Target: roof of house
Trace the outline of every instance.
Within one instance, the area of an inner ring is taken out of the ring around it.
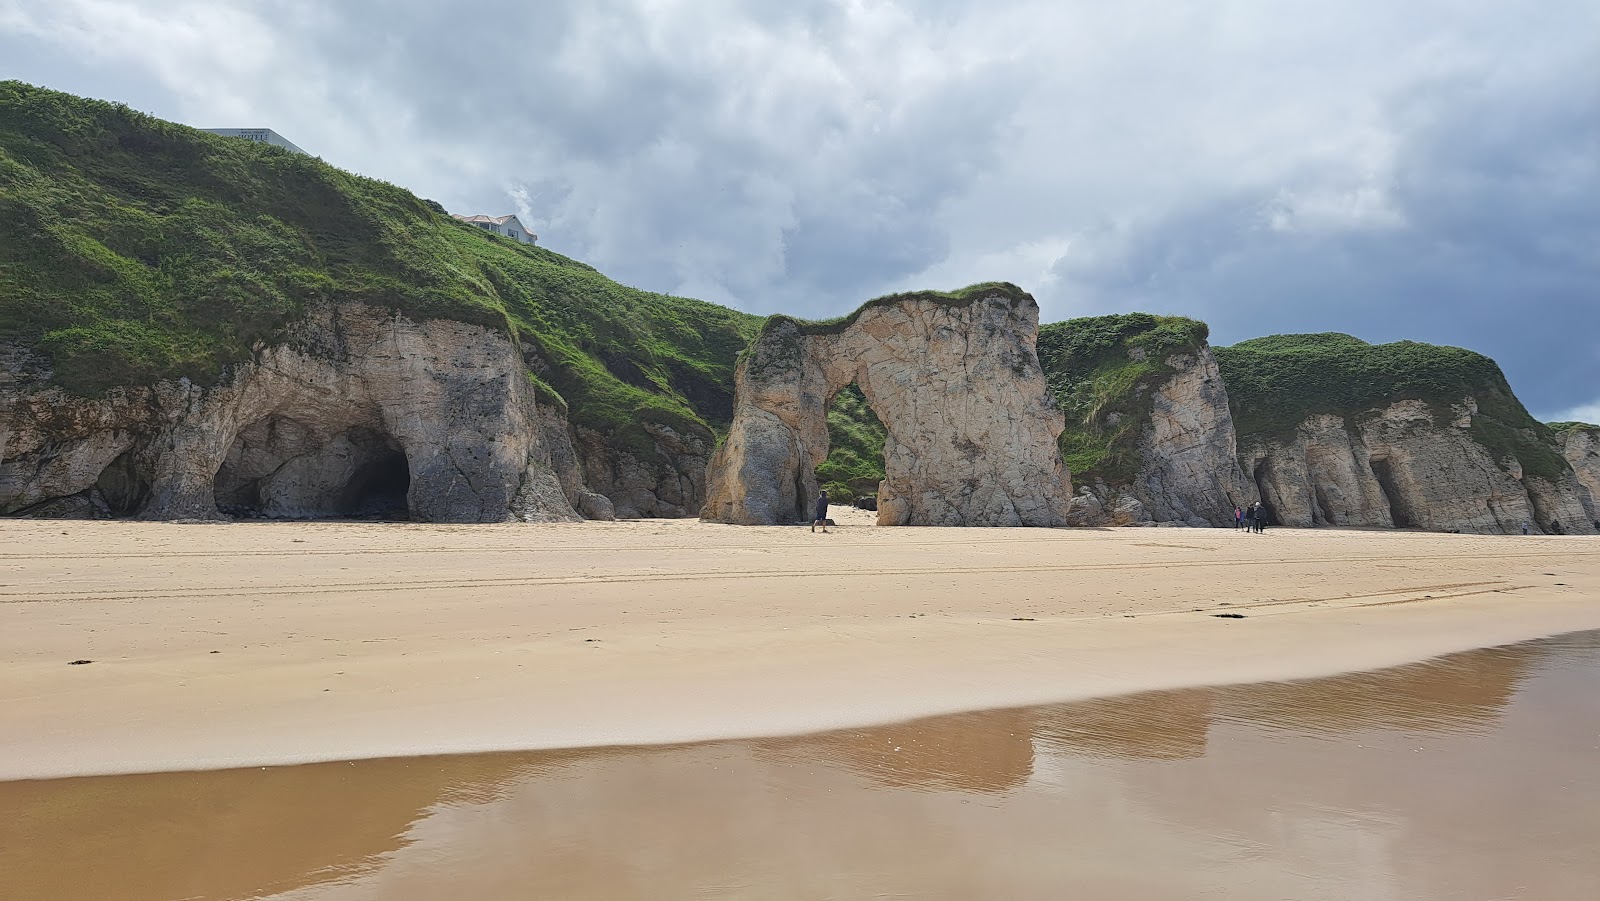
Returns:
[[[503,225],[512,220],[516,220],[516,215],[510,215],[495,217],[480,214],[468,216],[457,214],[452,214],[454,218],[464,222],[474,223],[481,222],[487,222],[499,225]],[[520,220],[517,220],[520,226]]]

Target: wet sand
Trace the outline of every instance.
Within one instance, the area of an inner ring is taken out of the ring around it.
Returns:
[[[1313,676],[1391,665],[1449,652],[1600,626],[1600,539],[1338,531],[1126,530],[875,529],[841,512],[841,526],[825,537],[801,528],[744,528],[678,521],[542,526],[442,526],[362,523],[201,525],[0,521],[0,779],[193,769],[439,753],[676,742],[803,733],[945,713],[1047,703],[1165,688]]]
[[[290,767],[0,783],[0,894],[18,898],[225,899],[653,899],[657,898],[1182,899],[1591,899],[1600,866],[1600,631],[1478,651],[1376,672],[1294,682],[1176,690],[1046,707],[973,713],[802,737],[681,746],[339,762]]]

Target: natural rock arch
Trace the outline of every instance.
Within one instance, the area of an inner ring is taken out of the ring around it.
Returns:
[[[738,364],[733,425],[710,465],[704,520],[754,525],[805,521],[817,493],[814,470],[828,455],[827,410],[836,392],[855,382],[889,432],[884,448],[886,477],[879,490],[878,519],[880,525],[1052,526],[1064,525],[1072,489],[1056,443],[1065,423],[1049,392],[1036,353],[1039,311],[1032,297],[1012,285],[979,285],[953,295],[922,293],[878,299],[837,323],[809,324],[774,316]]]

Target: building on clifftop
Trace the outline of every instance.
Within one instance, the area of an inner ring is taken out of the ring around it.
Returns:
[[[310,155],[305,151],[281,136],[271,129],[259,128],[209,128],[200,130],[214,134],[245,139],[255,142],[273,145],[304,155]]]
[[[515,215],[492,217],[480,214],[468,216],[453,214],[455,219],[471,224],[495,234],[514,239],[521,243],[532,245],[537,243],[538,236],[525,227]]]

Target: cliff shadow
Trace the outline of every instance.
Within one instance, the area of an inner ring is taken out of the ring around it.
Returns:
[[[1374,455],[1368,462],[1390,511],[1395,528],[1409,528],[1416,526],[1416,518],[1405,501],[1405,497],[1398,487],[1390,458],[1386,455]]]

